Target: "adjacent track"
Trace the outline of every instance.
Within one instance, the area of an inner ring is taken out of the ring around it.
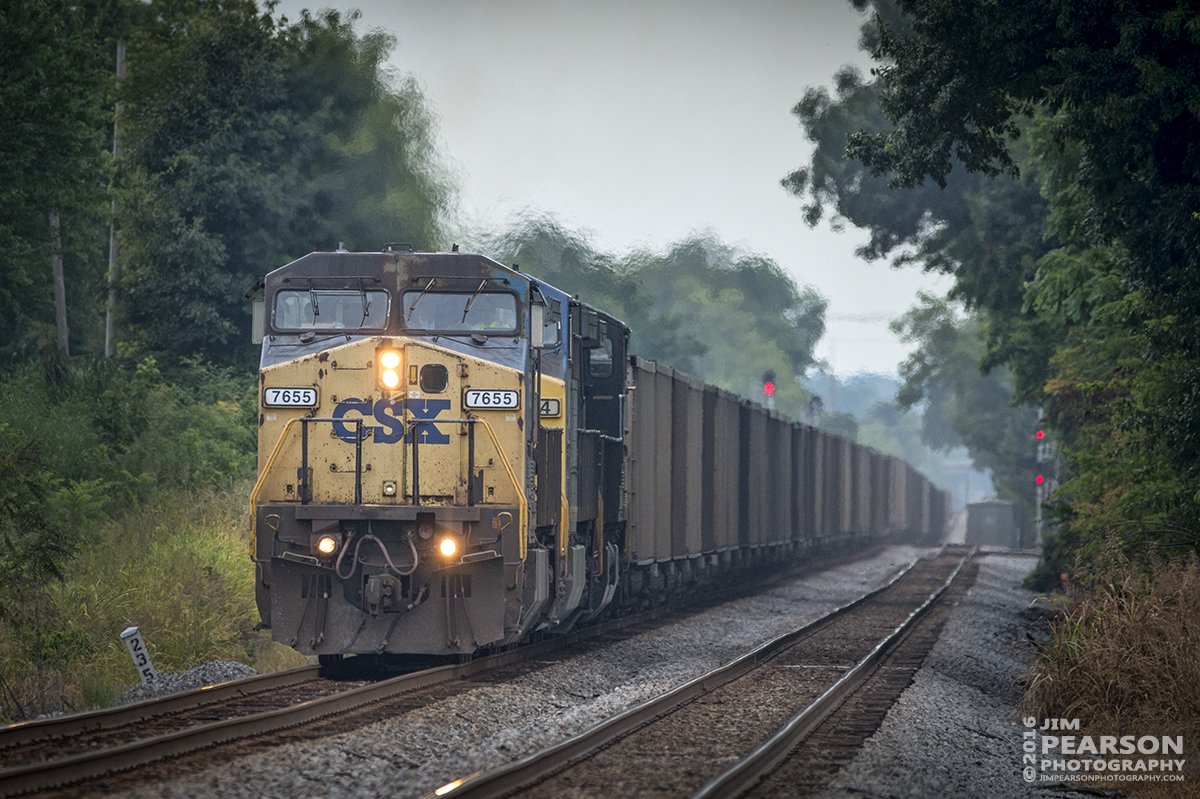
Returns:
[[[962,569],[970,553],[944,550],[938,557],[917,562],[888,585],[793,632],[771,641],[728,665],[700,677],[548,749],[504,767],[464,777],[441,788],[435,795],[460,799],[494,799],[507,796],[536,797],[636,795],[727,797],[740,795],[785,761],[793,749],[873,674],[884,657],[892,652],[945,592]]]

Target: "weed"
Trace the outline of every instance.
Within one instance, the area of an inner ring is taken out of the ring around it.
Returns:
[[[1149,735],[1183,736],[1188,766],[1196,761],[1200,739],[1200,571],[1200,559],[1194,553],[1182,558],[1130,560],[1115,544],[1093,560],[1089,569],[1074,574],[1074,596],[1058,600],[1063,611],[1053,625],[1053,635],[1032,666],[1023,713],[1040,718],[1080,719],[1080,735],[1102,736]],[[1162,797],[1186,795],[1183,786],[1200,778],[1194,767],[1183,783],[1140,783],[1139,796]]]

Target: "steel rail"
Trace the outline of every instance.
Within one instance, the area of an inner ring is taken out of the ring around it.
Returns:
[[[947,580],[867,655],[811,704],[791,719],[770,738],[730,768],[713,778],[692,795],[691,799],[733,799],[752,789],[763,777],[772,772],[783,762],[800,741],[806,737],[872,675],[883,660],[949,588],[970,558],[969,554],[962,558]]]
[[[290,670],[248,677],[167,696],[116,707],[65,716],[22,722],[0,727],[0,752],[11,747],[55,738],[113,729],[150,718],[182,711],[209,704],[213,704],[314,680],[319,676],[319,666],[308,666]]]
[[[423,799],[497,799],[513,792],[549,773],[556,771],[690,701],[704,695],[745,674],[797,641],[890,588],[907,575],[920,560],[910,563],[886,584],[824,614],[812,622],[768,641],[727,664],[697,677],[672,690],[646,701],[559,743],[509,764],[493,769],[481,771],[443,786]]]
[[[663,605],[555,637],[460,664],[451,664],[405,675],[289,707],[203,725],[62,758],[0,770],[0,798],[46,789],[132,768],[215,745],[296,726],[437,683],[472,676],[481,672],[536,657],[586,640],[657,619],[685,606]],[[313,675],[321,667],[313,666],[269,675],[262,675],[137,704],[68,717],[16,724],[0,732],[0,743],[6,734],[27,737],[11,739],[13,745],[52,736],[35,734],[40,730],[57,729],[56,735],[102,729],[123,725],[145,718],[144,710],[174,701],[179,709],[212,702],[218,690],[228,699],[237,696],[245,684],[279,678],[279,685],[287,685],[288,675]],[[93,715],[107,718],[98,726],[91,727]]]

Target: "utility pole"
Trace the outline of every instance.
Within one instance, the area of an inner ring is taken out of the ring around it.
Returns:
[[[120,267],[118,257],[118,244],[115,228],[115,219],[117,212],[117,202],[114,195],[111,207],[108,282],[108,294],[106,312],[105,347],[105,357],[113,357],[116,353],[116,326],[115,315],[117,299],[117,290],[120,278]],[[117,101],[115,108],[113,130],[113,157],[115,163],[122,155],[122,145],[119,125],[123,102]],[[119,90],[124,78],[125,44],[124,40],[119,40],[117,44],[116,79]]]

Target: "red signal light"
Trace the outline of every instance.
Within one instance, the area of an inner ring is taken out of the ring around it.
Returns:
[[[1044,438],[1044,431],[1040,430],[1038,430],[1035,435],[1036,438],[1040,440]]]
[[[776,373],[772,370],[768,370],[764,372],[762,379],[764,396],[773,397],[776,390],[775,382],[776,378]]]
[[[1040,485],[1044,483],[1044,476],[1040,475],[1038,475],[1035,480],[1036,484]]]

